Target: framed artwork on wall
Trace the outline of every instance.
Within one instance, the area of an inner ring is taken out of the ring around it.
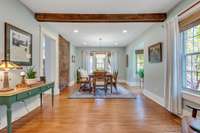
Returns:
[[[5,23],[5,60],[8,60],[15,63],[19,65],[26,66],[31,66],[32,64],[32,34],[29,33],[23,30],[11,25],[7,23]]]
[[[127,68],[129,63],[128,62],[128,53],[126,56],[126,66]]]
[[[161,42],[156,44],[155,44],[151,46],[148,48],[148,52],[149,62],[152,63],[157,63],[162,62],[162,43]]]
[[[72,55],[72,63],[75,63],[75,57],[76,56]]]

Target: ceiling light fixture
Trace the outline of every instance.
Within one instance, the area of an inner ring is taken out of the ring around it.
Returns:
[[[77,33],[80,31],[76,29],[72,32]]]
[[[102,38],[99,38],[99,46],[101,46],[101,44]]]
[[[121,32],[126,33],[127,33],[127,30],[124,30]]]

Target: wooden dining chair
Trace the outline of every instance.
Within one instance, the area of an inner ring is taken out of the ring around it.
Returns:
[[[117,87],[118,77],[118,71],[117,71],[113,72],[113,74],[112,82],[110,81],[110,77],[108,80],[108,84],[112,84],[115,88],[117,91]]]
[[[79,80],[80,86],[79,91],[90,91],[89,82],[89,77],[86,72],[85,70],[81,70],[77,71],[79,72]]]
[[[116,71],[115,73],[114,71],[113,78],[113,83],[112,81],[114,88],[115,86],[116,91],[117,90],[117,86],[118,76],[118,71]]]
[[[96,96],[96,92],[97,88],[103,87],[103,88],[105,92],[105,96],[107,93],[107,88],[108,90],[107,85],[107,81],[106,72],[94,72],[94,76],[92,81],[93,83],[94,96],[95,94]]]

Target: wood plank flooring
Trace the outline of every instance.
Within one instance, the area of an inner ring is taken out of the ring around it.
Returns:
[[[67,97],[73,89],[78,87],[77,84],[76,86],[67,88],[58,96],[56,96],[55,100],[55,104],[54,108],[51,107],[51,103],[50,96],[46,96],[42,107],[35,110],[26,116],[19,120],[13,124],[13,132],[16,133],[171,133],[180,132],[180,119],[173,115],[157,104],[141,94],[141,90],[129,87],[127,87],[137,94],[137,99],[115,99],[111,100],[109,99],[105,100],[101,99],[97,100],[89,99],[78,99],[67,99]],[[5,130],[1,131],[2,133],[6,132]]]

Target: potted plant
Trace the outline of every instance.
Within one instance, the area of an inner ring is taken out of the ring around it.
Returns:
[[[140,86],[142,87],[144,79],[144,69],[140,69],[138,72],[138,74],[140,78]]]
[[[27,69],[26,76],[26,82],[28,85],[33,84],[37,82],[36,75],[37,72],[35,71],[33,67],[31,67]]]

